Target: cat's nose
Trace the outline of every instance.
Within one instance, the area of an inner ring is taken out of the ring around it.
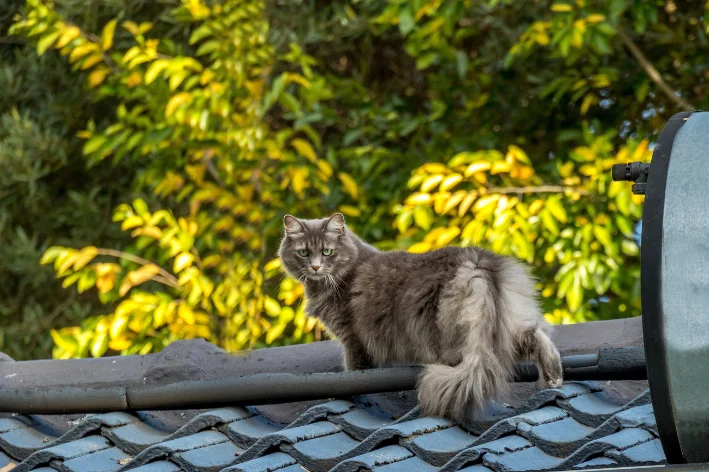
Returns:
[[[316,272],[318,271],[318,269],[322,266],[316,265],[311,265],[312,269]]]

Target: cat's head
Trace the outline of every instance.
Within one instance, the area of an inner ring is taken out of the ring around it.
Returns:
[[[344,215],[337,213],[328,218],[308,220],[300,219],[290,215],[284,216],[284,228],[285,236],[282,242],[279,252],[283,267],[289,275],[303,282],[314,281],[325,281],[330,277],[336,281],[341,280],[352,267],[358,252],[357,247],[345,225]]]

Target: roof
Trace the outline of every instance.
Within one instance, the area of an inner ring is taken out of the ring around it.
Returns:
[[[224,408],[206,411],[193,416],[176,430],[166,430],[145,414],[118,412],[84,416],[61,427],[49,417],[16,415],[0,419],[0,469],[11,463],[19,463],[14,470],[106,471],[131,470],[156,472],[181,470],[206,472],[227,471],[261,472],[272,471],[348,471],[373,470],[390,472],[407,470],[476,471],[570,470],[588,468],[662,464],[664,459],[647,390],[625,404],[618,403],[595,382],[573,382],[559,388],[539,391],[514,411],[497,420],[491,415],[462,427],[444,419],[418,416],[416,407],[396,420],[390,412],[381,409],[381,402],[370,402],[366,395],[349,400],[333,400],[311,406],[287,425],[271,418],[266,407]]]
[[[459,425],[441,418],[419,417],[415,391],[369,394],[352,397],[273,405],[233,406],[216,409],[159,411],[116,411],[98,414],[49,415],[0,413],[0,471],[15,470],[106,471],[138,470],[143,471],[311,471],[479,471],[569,470],[665,464],[646,381],[568,382],[559,388],[536,391],[531,383],[515,383],[507,404],[490,404],[487,411]],[[232,356],[204,342],[174,343],[159,354],[85,360],[16,362],[0,358],[0,375],[5,389],[26,387],[26,392],[71,385],[77,390],[99,384],[173,383],[180,380],[248,372],[324,372],[339,368],[341,353],[334,342],[259,350],[245,356]],[[602,322],[560,331],[562,341],[552,333],[563,354],[587,352],[598,346],[638,345],[638,322]]]

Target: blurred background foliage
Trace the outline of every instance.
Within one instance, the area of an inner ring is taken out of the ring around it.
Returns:
[[[575,0],[520,2],[509,0],[333,0],[166,0],[154,3],[137,0],[8,0],[0,8],[0,238],[0,349],[18,360],[51,356],[62,358],[156,352],[173,340],[202,337],[230,350],[308,342],[325,337],[316,322],[303,316],[302,287],[282,274],[276,255],[284,213],[317,218],[340,210],[356,232],[383,249],[427,250],[448,244],[479,245],[523,259],[535,268],[548,321],[566,323],[639,315],[639,250],[632,236],[643,202],[625,185],[609,181],[612,163],[650,159],[653,143],[667,119],[676,112],[709,105],[709,1]]]

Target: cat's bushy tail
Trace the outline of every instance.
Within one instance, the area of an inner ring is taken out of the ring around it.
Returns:
[[[489,398],[498,398],[504,394],[515,373],[515,362],[521,350],[526,350],[521,344],[529,332],[535,340],[542,320],[532,279],[521,265],[506,259],[494,272],[478,267],[474,262],[466,262],[459,270],[440,306],[444,317],[448,311],[452,321],[447,328],[464,334],[462,360],[458,365],[428,364],[419,380],[418,395],[423,414],[448,417],[462,421],[469,405],[476,409],[483,408]]]

